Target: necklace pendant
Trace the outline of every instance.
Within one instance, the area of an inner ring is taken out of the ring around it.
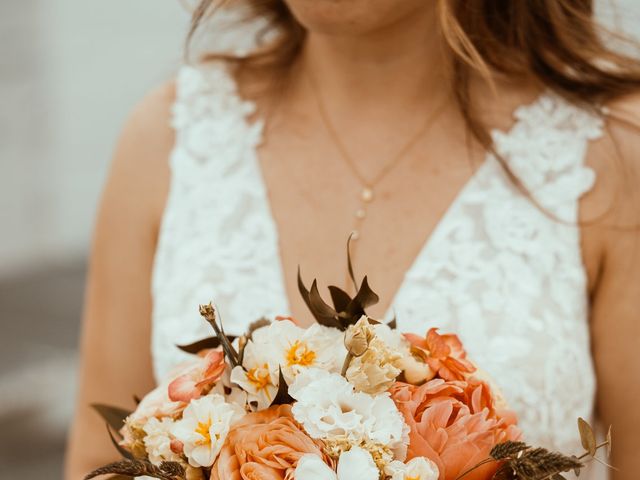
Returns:
[[[355,215],[356,218],[360,220],[364,219],[366,216],[366,212],[363,208],[359,208],[361,209],[356,210]]]
[[[361,197],[362,201],[368,203],[372,201],[374,197],[374,192],[372,188],[370,187],[364,187],[361,192]]]

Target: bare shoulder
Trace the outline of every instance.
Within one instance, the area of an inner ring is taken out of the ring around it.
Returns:
[[[605,222],[614,223],[633,220],[629,216],[637,213],[640,203],[635,199],[637,188],[640,183],[640,91],[615,100],[606,106],[602,137],[591,145],[587,159],[588,165],[596,171],[597,181],[594,190],[590,193],[592,213],[602,217]]]
[[[596,182],[594,187],[581,201],[581,220],[585,223],[584,232],[585,261],[591,272],[603,270],[620,259],[632,254],[640,240],[640,198],[638,186],[640,182],[640,93],[636,93],[615,100],[606,106],[602,136],[591,144],[587,157],[587,164],[596,172]]]
[[[131,111],[124,125],[115,151],[105,194],[113,193],[124,202],[135,190],[138,207],[148,213],[157,222],[162,214],[170,180],[169,157],[173,148],[175,137],[171,124],[171,113],[176,94],[175,80],[171,80],[153,89],[145,95]]]

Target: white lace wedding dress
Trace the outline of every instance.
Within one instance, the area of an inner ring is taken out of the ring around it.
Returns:
[[[593,416],[595,379],[590,347],[587,280],[580,249],[580,232],[576,225],[579,198],[595,184],[594,172],[583,164],[588,143],[601,135],[602,120],[547,92],[531,104],[516,109],[514,126],[507,132],[493,131],[496,148],[543,207],[566,222],[553,221],[517,190],[491,154],[463,188],[409,270],[392,306],[401,330],[423,333],[432,325],[460,335],[472,359],[496,378],[512,408],[516,411],[528,442],[571,453],[580,451],[575,418]],[[241,333],[249,323],[260,317],[288,313],[276,228],[255,150],[261,141],[262,123],[247,121],[255,106],[239,97],[234,81],[221,63],[195,67],[185,66],[179,71],[173,121],[177,136],[171,159],[172,181],[157,248],[153,278],[154,311],[152,347],[156,377],[161,377],[184,356],[175,346],[212,334],[198,315],[197,305],[214,299],[221,311],[228,333]]]

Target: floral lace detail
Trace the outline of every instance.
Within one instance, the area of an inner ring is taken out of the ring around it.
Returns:
[[[186,357],[175,346],[212,335],[210,328],[199,316],[198,305],[216,299],[227,334],[243,333],[250,323],[263,316],[273,316],[287,312],[288,308],[280,262],[276,229],[267,200],[267,193],[256,156],[256,147],[261,140],[262,123],[248,124],[246,119],[254,110],[254,105],[239,98],[235,84],[224,68],[215,64],[207,68],[183,67],[178,76],[177,99],[174,108],[173,125],[176,131],[176,144],[170,160],[172,178],[157,248],[153,276],[153,318],[152,349],[156,378],[162,378],[170,368]]]
[[[571,452],[580,450],[576,435],[576,417],[592,417],[595,378],[591,355],[588,315],[587,278],[581,255],[577,200],[595,184],[594,172],[583,164],[588,141],[601,135],[601,120],[551,94],[545,94],[533,104],[515,111],[516,123],[508,133],[493,131],[493,137],[497,150],[547,213],[536,207],[509,179],[495,157],[490,155],[458,197],[409,271],[393,306],[401,329],[422,332],[432,325],[458,333],[475,361],[497,379],[512,408],[517,412],[527,439],[536,444]]]
[[[490,155],[457,197],[408,272],[392,304],[402,330],[422,333],[432,326],[459,333],[472,357],[495,378],[515,411],[530,442],[570,452],[579,450],[575,429],[576,416],[592,417],[595,378],[590,349],[586,272],[581,257],[579,228],[575,224],[578,217],[578,199],[595,184],[594,172],[583,164],[588,142],[601,135],[601,120],[548,92],[532,104],[515,111],[515,124],[509,132],[493,131],[495,146],[546,213],[537,208],[509,179],[496,159]],[[238,96],[235,83],[222,64],[212,64],[206,67],[183,67],[179,75],[173,123],[178,136],[171,160],[172,182],[157,249],[153,280],[153,353],[156,376],[160,377],[184,357],[174,346],[211,334],[199,317],[196,305],[214,299],[219,305],[229,333],[240,333],[255,318],[288,313],[276,229],[256,153],[263,125],[246,121],[255,107]]]

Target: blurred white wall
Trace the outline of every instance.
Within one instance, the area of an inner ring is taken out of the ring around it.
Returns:
[[[86,254],[97,201],[115,141],[127,112],[147,90],[171,77],[181,59],[183,40],[188,22],[188,14],[178,0],[1,0],[0,5],[0,178],[0,276],[44,263],[59,262]]]

